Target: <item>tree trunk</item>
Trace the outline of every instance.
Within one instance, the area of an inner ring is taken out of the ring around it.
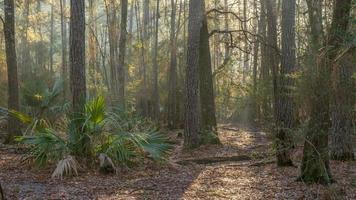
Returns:
[[[248,38],[244,38],[244,48],[243,65],[243,81],[245,82],[247,75],[248,77],[249,67],[249,49]],[[248,31],[247,28],[247,19],[248,21],[247,12],[247,0],[243,0],[243,17],[244,21],[242,26],[243,28],[243,30]],[[246,37],[248,37],[246,33],[245,36]]]
[[[331,29],[329,35],[329,40],[328,44],[331,48],[329,55],[330,66],[328,66],[332,72],[332,101],[331,114],[332,112],[331,147],[331,158],[337,160],[352,160],[354,156],[351,136],[354,130],[352,119],[352,110],[355,103],[354,97],[352,91],[355,86],[352,79],[352,75],[355,71],[356,51],[354,47],[343,55],[338,55],[340,49],[343,48],[343,44],[348,38],[352,38],[352,33],[350,34],[348,29],[350,25],[350,12],[353,5],[352,0],[338,0],[335,4]]]
[[[61,75],[63,82],[63,99],[66,100],[67,100],[68,90],[68,65],[67,58],[68,60],[67,41],[67,23],[65,19],[65,12],[66,4],[66,0],[60,0],[61,20],[61,24],[62,50],[62,70]]]
[[[50,60],[49,67],[51,75],[52,76],[54,75],[53,62],[54,46],[53,48],[54,44],[54,1],[52,1],[51,4],[51,9],[50,13],[51,11],[50,18],[51,22],[50,29],[50,47],[49,58]]]
[[[200,35],[199,58],[199,79],[200,99],[201,121],[200,123],[202,131],[215,132],[216,134],[217,128],[215,112],[215,102],[213,85],[213,81],[212,70],[210,49],[209,38],[208,25],[206,15],[204,14],[202,21],[202,25],[200,31]],[[203,8],[202,12],[205,13],[205,3],[203,1]]]
[[[22,57],[21,61],[22,61],[20,68],[21,75],[22,81],[26,81],[27,80],[31,77],[32,73],[32,65],[30,55],[30,48],[28,38],[29,21],[30,9],[30,0],[26,0],[25,2],[24,0],[24,8],[23,12],[24,24],[24,28],[21,35]]]
[[[15,9],[13,0],[4,0],[5,22],[4,27],[5,37],[6,59],[7,66],[8,82],[8,109],[13,110],[19,111],[19,99],[18,80],[17,61],[15,45]],[[9,117],[8,122],[8,134],[5,143],[10,143],[14,142],[15,136],[21,135],[20,126],[19,122],[15,118]]]
[[[276,113],[278,98],[279,98],[278,93],[278,87],[277,83],[278,73],[278,63],[277,59],[278,55],[278,47],[277,30],[277,26],[276,5],[276,0],[267,0],[266,2],[267,16],[267,40],[268,50],[267,54],[268,58],[268,67],[271,69],[272,73],[273,95],[273,113],[275,117],[277,113],[277,111]]]
[[[256,120],[257,116],[259,116],[259,111],[257,103],[257,76],[258,64],[259,56],[260,42],[258,41],[258,37],[255,38],[256,42],[254,43],[253,50],[253,72],[252,77],[253,81],[252,106],[252,118],[251,118],[253,121]],[[255,22],[255,26],[254,30],[255,34],[260,35],[261,35],[261,20],[258,19],[259,14],[258,16],[257,0],[254,0],[254,6],[256,18]]]
[[[155,27],[154,48],[153,68],[153,99],[152,97],[153,105],[153,118],[158,121],[159,117],[159,100],[158,81],[158,72],[159,74],[158,67],[158,42],[159,22],[160,15],[159,10],[160,2],[161,1],[157,0],[156,4],[156,8]]]
[[[354,155],[352,141],[351,137],[354,131],[352,113],[352,109],[355,104],[355,99],[351,91],[356,87],[354,82],[352,79],[352,74],[356,73],[354,66],[356,62],[356,52],[355,48],[347,53],[336,63],[332,66],[333,70],[332,75],[333,84],[332,113],[331,144],[330,149],[331,159],[340,160],[354,160]]]
[[[326,93],[328,86],[325,87],[322,79],[325,74],[324,69],[317,64],[318,51],[322,44],[323,39],[322,34],[323,33],[321,17],[321,0],[307,0],[309,19],[311,30],[311,44],[309,48],[311,49],[311,65],[318,65],[315,69],[311,68],[311,77],[316,81],[312,81],[311,88],[313,96],[309,98],[311,110],[310,111],[310,117],[304,145],[300,180],[310,182],[321,182],[327,184],[331,182],[331,175],[329,167],[329,161],[327,149],[328,145],[329,114],[328,108],[329,104],[328,95]],[[318,74],[314,73],[319,70]]]
[[[143,35],[142,42],[143,40],[142,53],[142,77],[143,79],[141,89],[142,87],[142,89],[141,93],[143,98],[142,99],[143,106],[142,107],[142,113],[144,117],[149,117],[150,115],[149,111],[149,107],[148,88],[149,90],[148,83],[148,79],[147,74],[149,58],[147,52],[149,48],[149,32],[150,10],[150,0],[144,0],[143,3],[143,26],[142,24],[143,30]]]
[[[184,140],[184,144],[185,148],[193,148],[198,147],[200,143],[199,132],[199,119],[200,117],[198,105],[199,107],[199,64],[200,36],[200,32],[202,25],[202,21],[204,13],[203,8],[203,0],[189,1],[189,11],[188,34],[187,64],[186,69],[186,94],[185,123]]]
[[[276,128],[277,150],[277,162],[278,166],[291,166],[292,164],[290,157],[291,139],[292,139],[291,135],[294,124],[294,105],[292,97],[292,93],[291,89],[293,85],[292,75],[295,70],[296,61],[295,50],[295,9],[296,7],[295,0],[284,0],[282,4],[282,48],[281,71],[279,84],[277,91],[278,93],[276,117]]]
[[[70,76],[71,83],[72,101],[73,112],[77,114],[83,112],[86,101],[86,85],[85,62],[85,0],[71,0],[70,14],[70,67],[71,71]]]
[[[97,68],[97,51],[96,30],[96,16],[97,18],[96,9],[96,5],[97,7],[96,1],[92,0],[87,1],[89,5],[88,7],[89,11],[88,24],[89,29],[88,32],[88,48],[89,46],[88,53],[88,59],[89,63],[88,67],[89,75],[89,81],[90,81],[89,85],[93,85],[94,86],[89,88],[91,89],[88,89],[88,95],[90,96],[94,96],[96,95],[97,85],[97,81],[95,76]]]
[[[260,42],[261,46],[261,53],[260,74],[260,78],[263,84],[267,84],[268,82],[269,75],[268,54],[268,47],[267,42],[268,44],[267,37],[267,26],[266,5],[266,1],[260,1],[261,7],[260,21],[261,25],[261,31],[262,41]],[[265,118],[268,116],[269,112],[267,93],[263,93],[262,96],[262,106],[261,104],[263,117]]]
[[[334,3],[332,23],[328,35],[327,46],[320,55],[321,59],[318,60],[317,67],[316,79],[312,86],[313,91],[313,95],[311,98],[311,114],[304,148],[300,179],[309,182],[319,182],[325,184],[329,184],[332,180],[329,164],[328,142],[330,125],[330,88],[332,88],[331,81],[331,73],[333,68],[339,67],[335,61],[338,57],[338,52],[342,47],[346,34],[350,18],[351,0],[339,0]],[[339,125],[338,120],[334,121],[334,127]],[[333,119],[337,119],[336,114]],[[338,99],[334,97],[333,99]]]
[[[39,35],[40,39],[36,42],[35,51],[36,62],[35,63],[35,75],[37,75],[37,76],[42,73],[47,71],[46,67],[45,58],[47,58],[43,55],[46,53],[42,50],[46,49],[43,46],[43,38],[42,27],[40,23],[37,27],[36,33]],[[37,0],[36,12],[39,13],[41,13],[42,12],[41,1],[39,0]]]
[[[145,0],[144,2],[143,0],[143,19],[141,24],[140,11],[141,9],[137,6],[141,5],[137,2],[136,3],[136,14],[137,24],[136,22],[137,28],[137,37],[139,41],[140,41],[142,45],[140,48],[140,57],[139,78],[141,82],[139,88],[140,86],[139,91],[137,97],[137,109],[139,114],[144,117],[149,117],[149,103],[148,99],[147,70],[147,66],[146,49],[150,49],[148,47],[148,34],[149,12],[149,0]]]
[[[121,0],[121,24],[120,28],[121,30],[119,42],[119,53],[118,74],[118,87],[119,91],[118,92],[118,96],[119,106],[123,109],[125,109],[125,76],[126,72],[125,59],[126,50],[127,32],[127,26],[128,6],[128,0]]]
[[[117,24],[116,9],[116,5],[115,1],[111,0],[105,0],[105,5],[107,18],[108,28],[109,49],[109,53],[110,77],[110,92],[112,96],[111,97],[113,101],[113,104],[116,100],[118,95],[117,72],[116,68],[117,60],[117,37],[118,39],[117,30]]]
[[[170,66],[168,76],[169,77],[168,102],[167,118],[169,128],[173,129],[177,128],[178,121],[177,102],[177,95],[178,91],[177,84],[177,61],[176,30],[176,2],[175,0],[171,0],[171,5],[172,9],[171,14],[171,18],[170,39]]]

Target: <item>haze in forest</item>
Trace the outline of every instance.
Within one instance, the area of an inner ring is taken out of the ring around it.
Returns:
[[[356,199],[355,127],[356,117],[356,19],[356,0],[134,0],[1,0],[0,55],[0,173],[0,199],[219,199]]]

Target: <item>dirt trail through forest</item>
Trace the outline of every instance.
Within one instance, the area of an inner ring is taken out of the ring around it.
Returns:
[[[8,199],[123,199],[173,199],[288,199],[323,199],[329,197],[344,197],[348,199],[356,199],[356,162],[332,162],[331,166],[337,183],[329,187],[314,185],[308,185],[295,181],[299,172],[299,168],[277,168],[274,162],[273,146],[267,134],[260,131],[228,125],[220,125],[219,130],[219,136],[223,145],[203,146],[191,152],[182,152],[182,138],[177,137],[177,133],[170,133],[171,137],[177,144],[168,163],[159,165],[148,162],[143,166],[134,168],[130,170],[124,169],[115,176],[108,176],[102,175],[95,171],[83,171],[79,177],[69,178],[62,180],[56,180],[50,179],[51,168],[39,170],[30,169],[29,165],[21,163],[22,154],[12,148],[4,147],[0,148],[0,179]],[[298,166],[301,156],[301,149],[297,148],[294,153],[294,161]]]

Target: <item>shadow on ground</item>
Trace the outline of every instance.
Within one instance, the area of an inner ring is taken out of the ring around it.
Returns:
[[[110,200],[123,199],[151,199],[155,200],[162,199],[262,199],[323,199],[330,189],[319,185],[306,185],[300,182],[294,182],[300,171],[296,168],[277,168],[274,163],[266,162],[272,158],[271,145],[265,133],[254,130],[244,129],[233,126],[225,125],[219,127],[219,135],[223,145],[203,146],[191,152],[182,152],[182,140],[176,137],[176,133],[172,133],[172,137],[176,140],[177,146],[168,164],[162,165],[155,165],[151,163],[129,170],[124,170],[115,176],[108,176],[100,175],[96,171],[84,172],[78,177],[55,180],[50,179],[51,168],[41,171],[30,169],[24,164],[20,164],[21,155],[14,150],[0,148],[0,179],[8,199],[106,199]],[[356,190],[356,162],[331,162],[332,170],[338,183],[335,194],[341,190],[346,199],[356,199],[356,194],[352,191]],[[217,157],[229,157],[247,154],[251,159],[233,162],[216,162],[208,164],[197,164],[193,162],[182,165],[175,164],[182,160],[199,159]],[[355,187],[351,185],[355,178]]]

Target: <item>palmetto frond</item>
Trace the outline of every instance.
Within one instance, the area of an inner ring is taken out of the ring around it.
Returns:
[[[74,157],[69,155],[65,158],[61,160],[58,162],[55,170],[52,174],[52,178],[63,178],[63,176],[76,176],[78,175],[78,171],[79,165],[75,158]]]
[[[41,131],[32,136],[25,136],[18,138],[18,141],[22,142],[22,143],[30,145],[31,149],[31,155],[34,159],[36,163],[38,166],[42,166],[48,163],[55,162],[63,158],[63,154],[64,156],[68,151],[67,145],[65,139],[59,137],[57,132],[53,130],[48,128]]]

